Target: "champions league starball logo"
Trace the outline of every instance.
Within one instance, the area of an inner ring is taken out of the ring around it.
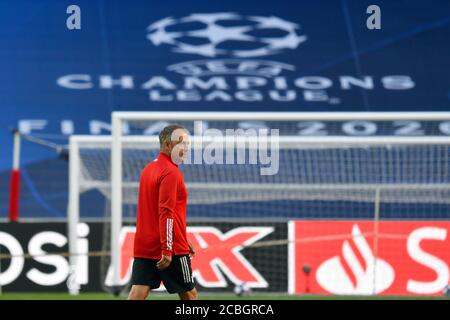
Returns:
[[[206,14],[193,14],[177,19],[167,17],[151,24],[147,29],[147,37],[155,46],[166,45],[172,46],[172,51],[179,53],[200,55],[206,57],[221,57],[225,56],[237,58],[250,58],[266,56],[280,53],[287,50],[295,49],[302,43],[307,40],[307,36],[299,34],[300,29],[299,25],[274,16],[267,17],[261,16],[244,16],[233,13],[208,13]]]
[[[123,65],[124,70],[120,73],[108,74],[89,74],[77,72],[60,76],[55,82],[61,87],[74,90],[113,90],[122,94],[133,94],[134,90],[140,90],[147,96],[148,101],[168,104],[178,102],[214,104],[214,108],[218,108],[217,103],[268,103],[285,104],[292,103],[292,108],[313,107],[302,103],[313,103],[319,106],[336,106],[356,100],[354,90],[372,92],[376,90],[412,90],[415,86],[415,81],[408,75],[389,74],[376,76],[363,74],[352,75],[350,71],[340,75],[334,70],[327,71],[333,63],[329,62],[324,65],[316,65],[314,61],[309,61],[312,52],[321,55],[321,48],[313,48],[313,41],[308,53],[300,59],[292,54],[303,43],[313,37],[314,30],[309,26],[304,26],[311,34],[306,35],[299,24],[276,16],[264,15],[241,14],[233,12],[216,12],[214,13],[193,13],[177,16],[161,17],[142,26],[147,30],[139,31],[142,36],[140,40],[150,52],[144,59],[140,53],[134,58],[143,59],[136,75],[128,68],[128,64]],[[172,52],[181,60],[171,64],[165,62],[174,62],[171,56],[155,56],[155,47]],[[271,57],[285,52],[284,61],[274,61]],[[152,63],[147,70],[144,64],[150,60],[158,59],[159,63]]]

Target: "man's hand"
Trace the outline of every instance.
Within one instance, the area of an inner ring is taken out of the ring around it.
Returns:
[[[167,268],[170,264],[172,260],[172,257],[170,256],[162,255],[161,259],[158,261],[156,265],[159,270],[163,270]]]
[[[188,242],[190,251],[189,254],[191,258],[195,257],[195,250],[193,246],[190,242]]]

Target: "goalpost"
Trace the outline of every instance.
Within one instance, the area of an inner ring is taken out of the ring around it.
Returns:
[[[69,238],[70,264],[75,269],[77,256],[75,227],[80,218],[79,206],[80,194],[86,190],[99,190],[110,203],[111,216],[110,245],[113,287],[121,285],[119,238],[124,218],[130,223],[134,223],[140,170],[159,153],[158,132],[169,123],[178,123],[186,127],[193,135],[192,150],[221,146],[237,150],[231,158],[223,153],[222,163],[193,162],[181,166],[189,193],[188,222],[254,223],[259,222],[267,224],[302,219],[345,219],[368,220],[373,222],[372,246],[376,258],[378,238],[378,221],[395,217],[414,219],[434,219],[426,213],[435,210],[434,205],[441,205],[440,218],[450,219],[444,208],[450,208],[450,136],[399,136],[375,135],[372,124],[399,121],[414,123],[421,121],[428,123],[450,121],[450,113],[427,112],[419,113],[388,112],[384,113],[328,113],[205,112],[112,112],[112,136],[71,136],[70,144]],[[261,136],[248,136],[249,132],[263,134],[269,150],[266,158],[278,163],[275,173],[263,175],[261,170],[268,166],[257,154],[252,159],[249,151],[260,147]],[[324,135],[323,123],[342,128],[343,122],[362,127],[357,136],[346,136],[333,129],[330,135]],[[247,136],[238,138],[245,141],[241,146],[233,137],[224,135],[228,129],[242,129]],[[287,249],[290,240],[286,234],[283,239],[268,239],[267,245],[283,246]],[[235,158],[241,148],[248,151],[239,165]],[[282,274],[272,276],[278,282],[288,281]],[[292,262],[285,261],[285,272],[292,272]],[[375,292],[377,276],[373,275],[373,287]],[[200,139],[206,132],[208,139]],[[235,162],[226,164],[227,159]],[[397,209],[405,212],[396,214]],[[422,209],[429,204],[430,209]]]

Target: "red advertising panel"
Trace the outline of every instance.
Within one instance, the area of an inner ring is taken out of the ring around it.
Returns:
[[[289,251],[289,292],[299,294],[364,294],[397,295],[441,295],[445,286],[449,284],[450,248],[450,221],[382,221],[377,224],[371,221],[292,221],[289,225],[290,246]]]

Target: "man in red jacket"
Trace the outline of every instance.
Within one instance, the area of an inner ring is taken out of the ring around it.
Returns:
[[[195,253],[187,239],[186,228],[186,217],[187,193],[182,173],[177,166],[187,158],[189,139],[187,132],[181,125],[169,125],[162,130],[159,136],[160,146],[160,155],[146,166],[141,173],[138,202],[136,230],[134,245],[134,258],[132,274],[132,286],[128,299],[133,300],[145,300],[151,289],[159,288],[161,280],[169,293],[178,293],[181,300],[192,300],[197,299],[197,293],[194,284],[190,259]]]

